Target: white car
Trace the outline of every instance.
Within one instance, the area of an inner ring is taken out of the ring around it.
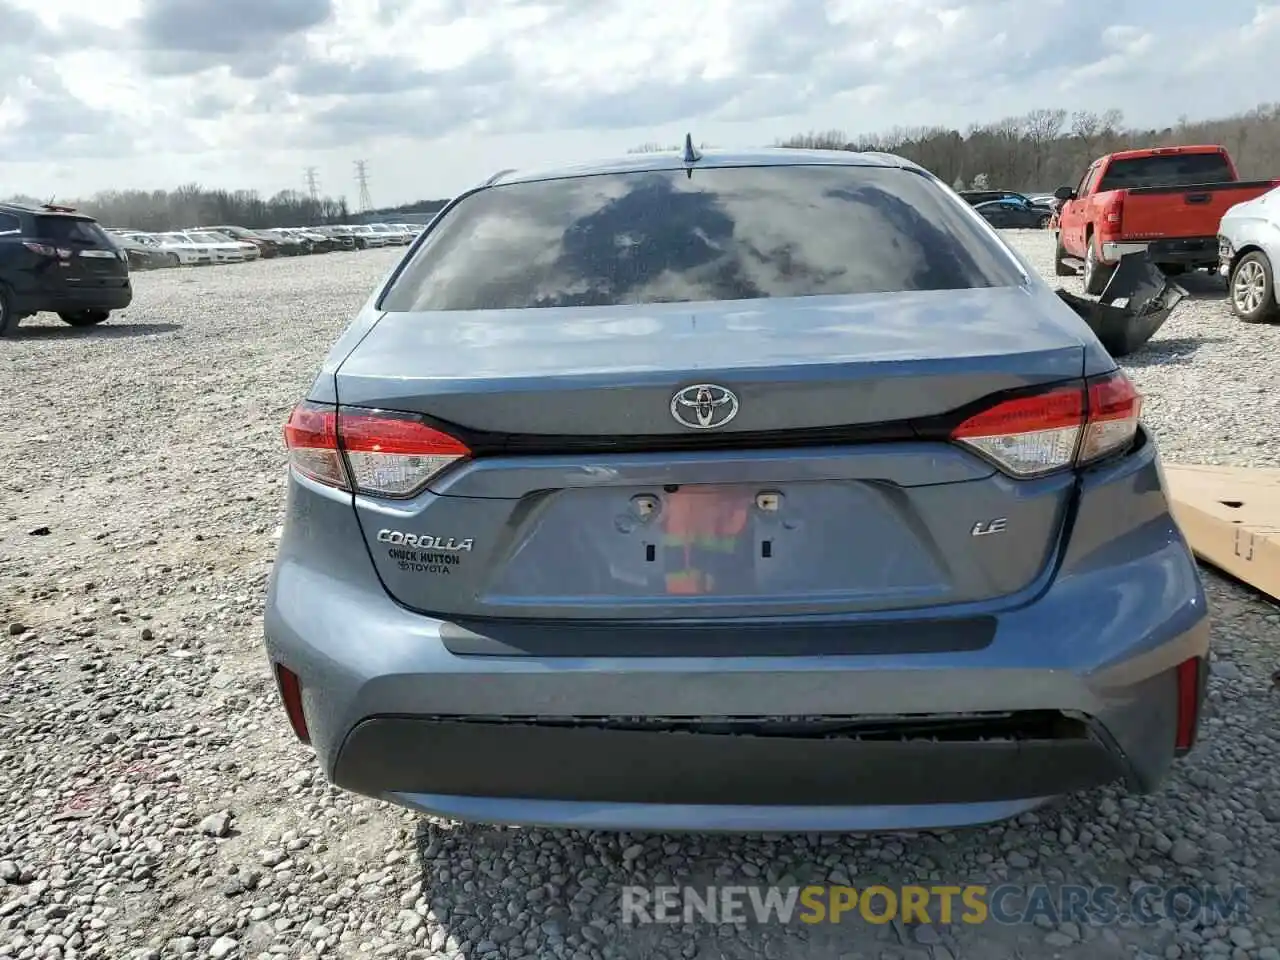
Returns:
[[[175,254],[182,266],[203,265],[213,264],[214,259],[212,251],[206,247],[196,243],[182,233],[163,233],[150,236],[163,251]]]
[[[253,245],[241,242],[211,231],[188,231],[183,234],[195,243],[207,247],[213,255],[215,263],[236,263],[258,258],[260,254]]]
[[[366,246],[371,248],[376,247],[382,247],[388,245],[392,242],[390,237],[387,234],[373,230],[371,226],[367,225],[355,225],[350,228],[354,234],[356,236],[364,241]]]
[[[406,245],[409,241],[409,237],[402,231],[391,225],[383,223],[376,223],[368,225],[374,232],[384,237],[388,245]]]
[[[1280,288],[1277,284],[1276,270],[1280,268],[1280,186],[1262,195],[1237,204],[1228,209],[1221,219],[1218,231],[1220,272],[1228,281],[1229,299],[1233,313],[1245,322],[1267,322],[1280,320]]]

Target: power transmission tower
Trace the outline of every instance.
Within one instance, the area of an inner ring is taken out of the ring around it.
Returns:
[[[356,179],[359,186],[359,212],[364,213],[369,212],[373,206],[368,185],[367,161],[358,159],[355,163],[356,173]]]
[[[305,173],[308,190],[311,200],[314,202],[318,200],[318,190],[317,167],[307,167]]]

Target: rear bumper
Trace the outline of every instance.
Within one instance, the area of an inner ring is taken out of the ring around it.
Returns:
[[[1121,257],[1128,254],[1146,252],[1154,263],[1177,264],[1192,266],[1214,266],[1218,261],[1218,241],[1216,237],[1194,237],[1151,241],[1141,241],[1105,242],[1101,244],[1101,256],[1104,263],[1111,264],[1118,262]]]
[[[132,302],[132,285],[127,281],[123,286],[99,287],[69,287],[62,285],[14,291],[13,307],[17,313],[22,314],[70,312],[82,310],[97,310],[112,311],[127,308]]]
[[[604,641],[594,654],[548,657],[517,652],[478,656],[451,651],[449,624],[411,613],[389,600],[362,549],[350,500],[296,479],[290,481],[290,510],[269,592],[265,623],[268,656],[299,675],[310,741],[327,776],[340,787],[416,809],[469,820],[626,829],[841,830],[925,828],[992,821],[1032,808],[1050,797],[1119,779],[1138,792],[1156,788],[1176,756],[1177,666],[1208,653],[1206,602],[1192,556],[1168,512],[1152,445],[1083,479],[1084,494],[1054,582],[1035,602],[995,613],[995,629],[983,643],[948,649],[912,648],[912,619],[884,620],[903,637],[902,651],[879,646],[862,654],[620,656]],[[1076,732],[1001,738],[968,737],[864,739],[777,736],[770,732],[728,733],[699,724],[671,733],[672,718],[902,717],[1052,711]],[[867,628],[865,616],[843,620],[851,636]]]

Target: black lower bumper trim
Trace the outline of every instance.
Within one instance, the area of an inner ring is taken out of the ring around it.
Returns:
[[[858,656],[983,650],[994,640],[997,622],[992,616],[951,620],[865,623],[787,623],[774,625],[666,624],[615,622],[460,620],[440,626],[441,641],[452,654],[470,656],[593,657],[732,657]]]
[[[1153,263],[1201,265],[1217,262],[1219,255],[1219,244],[1216,237],[1200,237],[1153,241],[1148,247],[1148,254]]]
[[[21,314],[73,312],[84,310],[99,310],[108,312],[125,309],[131,305],[133,292],[131,286],[115,287],[88,288],[81,290],[66,290],[54,292],[36,292],[14,296],[14,309]]]
[[[587,727],[548,727],[527,723],[478,722],[377,716],[361,722],[351,731],[339,753],[333,777],[336,786],[371,796],[401,793],[613,803],[732,805],[912,805],[936,803],[976,803],[1060,795],[1125,777],[1123,763],[1099,742],[1088,738],[938,742],[929,740],[875,741],[602,729]]]

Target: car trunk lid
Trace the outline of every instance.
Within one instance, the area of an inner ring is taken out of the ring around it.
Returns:
[[[938,414],[995,392],[1081,375],[1084,332],[1076,318],[1056,303],[1049,309],[1026,288],[991,289],[640,306],[385,314],[337,371],[337,392],[343,404],[423,413],[469,436],[506,440],[523,450],[629,446],[637,437],[663,444],[692,433],[671,415],[672,394],[687,385],[709,382],[730,387],[740,400],[740,412],[719,430],[697,432],[699,446],[726,436],[879,424]]]
[[[443,473],[413,497],[399,500],[356,494],[355,503],[370,554],[387,591],[407,607],[438,616],[572,621],[705,618],[909,610],[1022,596],[1046,574],[1074,488],[1071,474],[1013,481],[980,458],[915,425],[1000,392],[1082,376],[1081,322],[1062,304],[1017,287],[988,290],[724,303],[383,316],[338,370],[336,389],[341,405],[413,411],[466,442],[477,455]],[[691,429],[672,415],[672,398],[698,382],[726,388],[737,396],[739,411],[721,430]]]

